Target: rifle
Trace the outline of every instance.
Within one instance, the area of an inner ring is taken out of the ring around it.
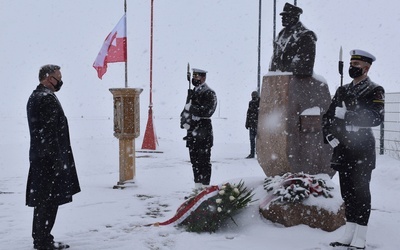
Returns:
[[[339,89],[338,98],[337,102],[340,107],[342,106],[342,102],[344,98],[345,92],[344,94],[343,83],[343,66],[342,53],[343,55],[342,45],[340,48],[339,55],[339,59],[338,68],[341,79],[340,81],[340,85]]]
[[[340,85],[342,88],[343,84],[343,66],[342,55],[343,51],[342,50],[342,46],[340,47],[339,56],[339,63],[338,65],[339,73],[341,76],[341,80]]]
[[[187,78],[189,85],[188,89],[189,88],[190,90],[191,86],[191,76],[190,69],[190,65],[188,62],[187,67]]]
[[[184,108],[180,115],[181,119],[180,120],[180,127],[188,130],[190,127],[190,120],[191,116],[189,114],[188,110],[187,110]],[[191,98],[193,93],[193,90],[191,90],[191,76],[190,69],[190,65],[188,62],[187,67],[187,79],[189,84],[188,89],[188,93],[185,106],[191,102]],[[186,137],[185,135],[184,140],[187,140],[187,136]]]

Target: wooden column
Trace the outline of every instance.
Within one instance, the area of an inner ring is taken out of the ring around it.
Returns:
[[[113,94],[114,104],[114,136],[119,139],[119,180],[114,188],[123,188],[125,184],[132,183],[135,176],[135,140],[140,134],[140,103],[139,96],[143,89],[133,88],[115,88],[109,90]]]

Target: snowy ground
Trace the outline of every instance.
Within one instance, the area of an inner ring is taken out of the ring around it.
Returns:
[[[118,179],[118,140],[112,136],[112,119],[90,119],[72,118],[69,120],[72,140],[82,192],[76,195],[72,203],[61,206],[53,233],[56,238],[71,245],[71,249],[83,250],[98,249],[172,249],[177,250],[196,249],[278,249],[282,250],[301,249],[331,249],[327,244],[343,233],[343,227],[330,233],[303,225],[287,228],[263,219],[258,213],[258,202],[254,203],[235,218],[238,226],[233,224],[213,234],[205,233],[189,233],[171,226],[157,227],[146,227],[142,225],[166,220],[171,218],[193,186],[191,169],[188,160],[188,153],[181,138],[185,132],[179,128],[177,119],[155,119],[155,125],[160,136],[159,141],[161,153],[137,153],[135,184],[130,188],[119,190],[111,189]],[[0,249],[32,249],[31,231],[32,209],[24,205],[25,186],[28,169],[28,148],[29,138],[25,119],[2,118],[2,126],[9,131],[8,136],[0,142],[0,150],[3,154],[0,162]],[[378,156],[377,168],[373,173],[372,184],[373,210],[371,216],[367,243],[369,249],[396,250],[400,245],[398,230],[400,223],[400,210],[397,199],[400,188],[398,181],[400,177],[400,162],[387,156]],[[255,188],[255,198],[262,198],[264,194],[262,183],[265,176],[256,159],[243,159],[249,153],[247,140],[239,142],[238,138],[246,138],[246,131],[243,127],[243,135],[235,135],[229,128],[230,119],[213,119],[216,141],[212,154],[213,166],[212,184],[219,184],[228,181],[244,180],[249,187]],[[136,140],[137,149],[141,148],[142,136]],[[332,180],[337,183],[336,175]]]

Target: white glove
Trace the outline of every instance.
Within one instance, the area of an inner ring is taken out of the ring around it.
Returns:
[[[184,109],[187,111],[189,111],[191,106],[191,101],[185,105]]]
[[[342,107],[336,107],[335,112],[335,117],[340,119],[344,119],[345,118],[345,114],[347,110],[346,106],[344,102],[342,102]]]
[[[340,144],[338,143],[340,143],[338,139],[333,136],[332,134],[328,134],[326,137],[326,139],[332,148],[334,148]]]

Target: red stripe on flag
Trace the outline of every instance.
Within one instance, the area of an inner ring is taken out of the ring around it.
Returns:
[[[117,36],[115,39],[115,45],[113,44],[111,44],[108,50],[106,61],[109,63],[120,62],[124,62],[127,60],[126,45],[126,41],[127,41],[126,37],[118,38]]]

